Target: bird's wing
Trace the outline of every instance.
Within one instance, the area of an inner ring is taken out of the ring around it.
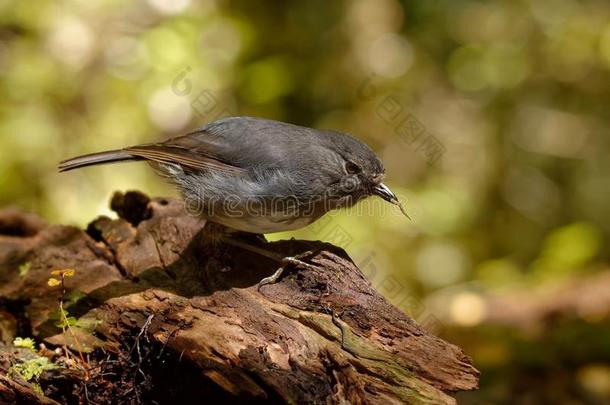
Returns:
[[[233,164],[223,161],[213,149],[211,146],[207,148],[205,143],[191,138],[187,136],[176,137],[162,143],[156,144],[139,145],[123,149],[132,155],[156,162],[168,164],[177,164],[192,169],[218,171],[235,175],[242,175],[246,174],[246,170]]]
[[[169,139],[163,142],[138,145],[122,149],[80,156],[61,162],[59,168],[64,171],[97,164],[138,160],[147,160],[163,164],[176,164],[188,169],[195,170],[224,172],[232,175],[247,176],[254,171],[275,170],[281,161],[286,165],[287,145],[289,150],[301,150],[300,146],[288,145],[286,134],[295,133],[293,126],[286,130],[286,124],[247,117],[233,117],[210,123],[198,130],[185,135]],[[270,135],[273,142],[269,142]]]
[[[290,157],[295,151],[307,155],[315,156],[314,152],[318,147],[315,141],[314,130],[278,122],[248,117],[233,117],[213,122],[196,131],[158,143],[127,148],[126,151],[136,156],[164,163],[175,163],[197,169],[210,169],[239,174],[256,172],[261,173],[266,171],[275,172],[279,167],[290,168],[293,163]]]

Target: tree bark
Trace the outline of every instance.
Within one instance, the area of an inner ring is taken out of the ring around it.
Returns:
[[[310,250],[315,253],[307,260],[314,268],[289,267],[278,283],[257,288],[257,282],[277,269],[278,263],[249,251],[227,245],[206,243],[203,220],[186,214],[180,201],[160,198],[151,199],[138,192],[114,195],[111,205],[120,218],[99,217],[84,231],[73,226],[50,225],[35,216],[15,210],[0,210],[0,336],[5,344],[0,365],[0,395],[48,403],[161,403],[194,403],[224,401],[231,403],[370,403],[453,404],[452,392],[477,389],[478,373],[462,350],[430,334],[379,295],[342,249],[320,242],[298,241],[265,242],[261,237],[243,236],[243,240],[262,248],[287,255]],[[21,361],[10,344],[16,336],[32,336],[44,346],[38,353],[63,366],[43,373],[37,380],[28,382],[7,377],[8,368]],[[52,270],[75,269],[74,277],[64,277],[65,287],[48,285]],[[62,328],[58,308],[61,303],[71,320]],[[36,383],[44,395],[32,391]]]

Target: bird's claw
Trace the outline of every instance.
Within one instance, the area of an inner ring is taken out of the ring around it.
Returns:
[[[309,269],[314,269],[316,267],[301,260],[314,254],[312,251],[307,251],[300,254],[294,256],[290,256],[286,257],[281,260],[280,267],[270,276],[263,278],[258,284],[259,291],[261,287],[268,284],[274,284],[279,280],[285,269],[288,265],[299,266]]]

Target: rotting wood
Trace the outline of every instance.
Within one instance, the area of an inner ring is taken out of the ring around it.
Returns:
[[[249,237],[249,242],[283,254],[312,250],[317,253],[308,260],[315,269],[289,268],[278,283],[257,288],[257,282],[277,269],[277,263],[236,247],[206,245],[202,231],[204,220],[187,215],[180,200],[149,198],[139,192],[116,193],[111,207],[121,215],[118,219],[98,218],[84,231],[73,226],[49,225],[37,217],[15,210],[0,211],[0,329],[6,360],[1,363],[0,394],[25,395],[32,387],[24,381],[7,383],[6,370],[15,360],[10,343],[15,336],[31,336],[51,348],[66,344],[76,350],[73,338],[57,327],[56,313],[61,292],[46,285],[53,269],[76,269],[75,275],[65,281],[69,297],[65,298],[68,312],[80,320],[72,329],[82,349],[88,353],[89,381],[80,380],[74,370],[44,372],[39,383],[48,398],[63,403],[150,403],[192,403],[197,398],[212,401],[283,403],[373,403],[453,404],[452,392],[477,389],[478,372],[461,349],[430,334],[379,295],[342,249],[320,242],[298,241],[264,242],[258,237]]]

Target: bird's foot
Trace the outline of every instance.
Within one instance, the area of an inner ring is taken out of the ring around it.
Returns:
[[[292,265],[298,267],[303,267],[309,269],[314,269],[316,267],[301,260],[313,255],[315,253],[312,251],[307,251],[297,255],[285,257],[280,260],[280,267],[270,276],[263,278],[258,284],[259,291],[261,287],[268,284],[274,284],[279,280],[285,269],[288,265]]]
[[[307,257],[313,256],[316,251],[306,251],[296,255],[284,256],[280,254],[251,244],[225,235],[222,239],[224,243],[249,251],[279,262],[280,266],[272,275],[264,278],[258,283],[258,291],[264,285],[276,283],[280,278],[285,269],[288,265],[292,265],[296,267],[300,267],[308,269],[316,269],[316,267],[303,261]],[[294,240],[292,240],[289,247],[290,254],[292,253]]]

